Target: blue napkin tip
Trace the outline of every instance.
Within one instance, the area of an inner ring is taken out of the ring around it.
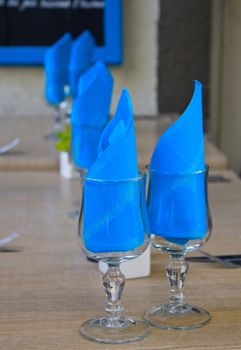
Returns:
[[[109,91],[109,86],[111,85],[112,87],[113,83],[113,78],[110,72],[102,61],[97,61],[96,63],[85,72],[83,74],[80,78],[78,84],[78,97],[82,94],[94,84],[98,84],[98,80],[99,82],[101,79],[102,84],[106,85],[106,87]]]
[[[93,59],[93,50],[95,46],[95,42],[94,38],[90,32],[86,30],[86,31],[82,32],[74,41],[73,43],[71,56],[70,63],[70,70],[74,70],[80,68],[84,63],[84,69],[86,65],[90,65]]]
[[[199,87],[202,88],[202,83],[198,80],[193,80],[193,84],[194,82],[195,87]]]

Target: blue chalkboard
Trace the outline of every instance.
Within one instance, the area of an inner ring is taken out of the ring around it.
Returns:
[[[15,65],[36,65],[43,64],[44,55],[47,48],[57,40],[66,32],[70,32],[75,39],[82,31],[88,29],[96,39],[95,59],[103,60],[105,63],[118,64],[122,63],[122,0],[0,0],[0,64]]]

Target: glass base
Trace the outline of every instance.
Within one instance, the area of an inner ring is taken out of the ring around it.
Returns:
[[[130,318],[126,317],[122,317],[111,324],[110,323],[109,319],[102,317],[104,318],[95,319],[86,321],[80,328],[80,334],[89,340],[101,343],[106,343],[117,344],[133,342],[142,339],[146,337],[150,334],[150,328],[148,324],[144,321],[140,320],[134,320]]]
[[[211,317],[209,313],[205,310],[201,308],[191,305],[187,304],[174,306],[167,304],[162,304],[164,305],[155,306],[145,312],[144,319],[151,325],[158,328],[163,329],[177,329],[184,330],[198,328],[206,324],[210,321]]]

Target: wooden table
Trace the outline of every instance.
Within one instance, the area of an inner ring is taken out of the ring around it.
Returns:
[[[73,206],[73,200],[78,199],[79,183],[62,180],[55,172],[2,172],[0,176],[0,215],[1,235],[17,230],[24,234],[6,247],[17,252],[0,252],[0,350],[40,350],[129,349],[241,349],[241,269],[230,269],[221,267],[214,263],[191,263],[186,288],[189,301],[205,308],[212,314],[212,321],[205,327],[190,331],[167,331],[153,329],[150,337],[135,343],[124,345],[106,345],[90,342],[79,336],[79,326],[84,320],[103,313],[105,299],[101,283],[101,277],[96,264],[88,262],[79,249],[76,231],[76,220],[70,219],[66,214]],[[224,171],[224,175],[233,181],[229,183],[210,183],[210,200],[213,214],[214,228],[213,235],[204,249],[211,253],[241,253],[241,183],[230,171]],[[139,316],[152,305],[165,301],[167,293],[167,283],[164,270],[167,259],[166,254],[154,253],[152,257],[152,272],[150,277],[127,281],[123,299],[127,314]]]
[[[53,129],[53,119],[48,116],[43,116],[31,118],[27,117],[12,117],[7,116],[0,119],[0,146],[5,144],[18,137],[21,141],[19,145],[10,152],[0,157],[0,171],[28,171],[58,171],[58,159],[59,155],[55,148],[53,140],[46,141],[43,136],[47,134]],[[179,115],[169,116],[163,116],[159,118],[150,118],[152,117],[141,118],[137,117],[135,120],[135,125],[138,153],[138,157],[140,165],[143,169],[150,161],[151,155],[160,136],[166,128],[170,126]],[[211,143],[205,139],[205,158],[211,169],[227,169],[227,157]]]
[[[55,149],[53,140],[45,140],[44,135],[49,134],[53,128],[53,118],[45,117],[45,116],[30,118],[32,117],[1,117],[0,122],[0,140],[2,146],[16,138],[20,138],[20,144],[15,148],[6,154],[0,157],[0,170],[9,171],[28,171],[26,170],[35,171],[58,171],[58,153]]]

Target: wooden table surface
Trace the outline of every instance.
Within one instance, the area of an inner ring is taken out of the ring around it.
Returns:
[[[49,116],[43,116],[31,118],[27,117],[13,117],[8,115],[0,118],[0,146],[6,144],[16,138],[20,138],[20,144],[15,148],[0,158],[0,170],[9,171],[58,171],[58,159],[59,155],[55,148],[53,140],[46,141],[43,136],[47,134],[53,129],[53,119]],[[150,162],[151,155],[160,136],[168,126],[172,124],[177,117],[169,117],[164,115],[159,118],[135,118],[135,125],[139,162],[142,168]],[[227,157],[211,143],[205,139],[205,158],[211,169],[227,169]]]
[[[189,302],[194,303],[207,309],[212,315],[212,320],[207,326],[191,331],[169,331],[152,329],[152,336],[138,342],[124,345],[113,345],[97,344],[86,340],[79,335],[79,327],[82,322],[94,316],[101,315],[105,304],[105,297],[96,263],[88,262],[79,248],[76,232],[77,221],[67,216],[67,211],[72,209],[74,200],[78,199],[79,185],[77,181],[71,182],[61,179],[55,172],[2,172],[0,176],[0,214],[1,236],[17,229],[23,235],[7,246],[10,251],[0,252],[0,350],[40,350],[129,349],[241,349],[241,269],[230,269],[221,267],[215,263],[191,263],[186,288]],[[203,250],[216,254],[227,253],[241,253],[241,182],[230,171],[223,171],[224,176],[233,180],[229,183],[211,183],[209,188],[214,227],[213,235]],[[144,311],[151,306],[165,301],[167,294],[167,283],[164,270],[167,259],[167,255],[156,252],[152,254],[152,270],[151,277],[127,281],[123,298],[126,314],[140,317]]]

